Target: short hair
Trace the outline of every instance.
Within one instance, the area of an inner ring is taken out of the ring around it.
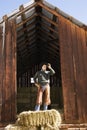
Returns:
[[[43,65],[46,65],[47,67],[47,62],[43,62],[40,64],[40,68],[42,68]]]

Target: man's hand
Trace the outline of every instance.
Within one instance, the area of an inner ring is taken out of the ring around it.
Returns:
[[[50,70],[51,67],[51,64],[49,63],[48,62],[47,66]]]
[[[38,88],[41,86],[37,83],[35,83],[35,86]]]

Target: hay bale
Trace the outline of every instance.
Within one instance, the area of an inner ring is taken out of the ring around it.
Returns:
[[[50,128],[47,127],[34,127],[33,125],[32,127],[24,127],[24,126],[16,125],[16,124],[10,124],[10,125],[6,126],[4,130],[51,130]],[[55,129],[55,130],[59,130],[59,129]],[[53,129],[52,130],[53,130]]]
[[[10,124],[4,128],[6,129],[4,130],[38,130],[38,128],[36,127],[28,127],[22,126],[15,124]]]
[[[47,127],[50,128],[49,130],[54,129],[58,130],[57,129],[59,125],[60,127],[61,122],[61,118],[60,114],[57,110],[53,109],[52,110],[40,111],[26,111],[19,114],[18,117],[16,124],[19,125],[27,127],[32,126],[38,126],[36,127],[41,126],[42,126],[46,129],[48,130],[47,128]]]
[[[4,128],[6,129],[4,130],[29,130],[28,127],[21,126],[14,124],[10,124]]]

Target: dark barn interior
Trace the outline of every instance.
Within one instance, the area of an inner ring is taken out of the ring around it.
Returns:
[[[43,62],[51,63],[52,66],[56,72],[56,74],[52,77],[51,78],[50,86],[52,87],[52,90],[50,90],[55,92],[53,94],[51,91],[51,95],[53,107],[55,106],[58,110],[58,107],[61,108],[63,104],[62,105],[61,87],[62,89],[61,82],[61,77],[60,58],[60,50],[58,32],[58,17],[53,14],[47,9],[43,7],[45,7],[44,4],[37,5],[36,3],[32,4],[28,7],[28,9],[23,7],[23,5],[20,6],[19,9],[22,13],[18,16],[17,16],[16,20],[17,26],[16,24],[17,30],[17,78],[18,96],[18,104],[18,111],[26,109],[34,109],[35,101],[35,99],[29,101],[29,97],[31,100],[32,98],[32,87],[35,85],[31,84],[31,77],[33,77],[37,70],[38,71],[40,68],[40,64]],[[25,100],[22,98],[25,98],[26,101],[24,101],[24,108],[23,105],[23,101],[22,101],[22,104],[21,101],[22,100]],[[28,93],[24,94],[23,92],[27,89]],[[56,100],[55,102],[55,98],[59,98]],[[27,96],[28,97],[27,99],[26,98],[26,94]],[[22,97],[21,94],[19,94],[22,93]],[[30,97],[29,95],[30,92]],[[30,106],[28,105],[31,104]],[[26,102],[26,106],[25,104]]]
[[[62,114],[65,120],[63,120],[67,123],[83,123],[87,122],[87,104],[85,99],[87,99],[87,26],[70,16],[63,12],[59,9],[46,2],[45,0],[31,0],[31,2],[21,6],[16,10],[10,14],[4,16],[0,22],[0,122],[6,123],[7,122],[12,122],[16,120],[16,115],[22,111],[29,110],[34,110],[36,99],[37,89],[35,85],[31,83],[31,79],[38,70],[40,70],[40,66],[42,62],[46,62],[51,64],[56,73],[50,78],[51,94],[51,104],[48,109],[53,108],[59,110]],[[67,128],[68,128],[67,124],[66,124]]]

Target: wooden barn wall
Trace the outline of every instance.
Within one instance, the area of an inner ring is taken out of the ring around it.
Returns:
[[[65,118],[67,122],[74,121],[83,122],[87,122],[87,101],[86,103],[87,95],[87,38],[86,34],[87,32],[83,29],[77,26],[68,20],[60,16],[59,19],[59,31],[60,49],[61,67],[62,82],[63,90],[64,108]]]
[[[16,57],[16,31],[15,24],[14,20],[10,20],[12,21],[6,21],[5,26],[5,34],[4,36],[3,32],[1,28],[0,26],[0,120],[1,122],[5,122],[14,121],[15,120],[16,112],[16,59],[15,61]],[[4,37],[5,35],[5,40],[4,41]]]
[[[0,122],[1,120],[1,114],[2,102],[2,68],[1,70],[2,66],[2,48],[1,50],[2,46],[2,28],[0,26]]]

